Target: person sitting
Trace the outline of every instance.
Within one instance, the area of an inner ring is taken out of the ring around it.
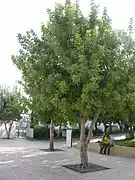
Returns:
[[[110,141],[108,147],[108,156],[110,153],[110,148],[114,146],[114,141],[115,141],[113,137],[110,136]]]
[[[109,134],[105,134],[103,137],[102,141],[100,143],[100,153],[101,155],[104,149],[104,154],[106,154],[106,151],[108,147],[108,154],[110,154],[110,146],[111,148],[110,143],[110,138]]]
[[[110,137],[110,147],[114,146],[115,143],[115,139],[111,136]]]

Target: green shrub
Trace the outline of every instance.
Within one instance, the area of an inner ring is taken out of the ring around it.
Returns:
[[[80,129],[73,129],[72,132],[72,138],[79,138],[80,136]]]
[[[49,139],[50,133],[49,127],[47,126],[36,126],[34,129],[34,139],[38,139],[40,140],[47,139],[45,140]]]
[[[34,129],[34,139],[43,140],[48,140],[50,137],[50,128],[46,125],[44,126],[36,126]],[[54,130],[54,137],[56,137],[56,133]]]
[[[80,129],[73,129],[72,132],[72,138],[79,138],[80,136]],[[93,133],[94,137],[96,135],[102,135],[104,133],[100,130],[97,131],[97,133],[94,129]],[[86,127],[85,132],[87,136],[88,134],[89,129],[87,129]]]

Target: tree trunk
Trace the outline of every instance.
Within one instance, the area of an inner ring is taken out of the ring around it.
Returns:
[[[110,125],[109,130],[110,132],[108,133],[112,133],[112,122],[109,122],[109,127]]]
[[[97,121],[95,124],[95,128],[96,134],[98,130],[97,125]]]
[[[100,110],[98,109],[93,120],[89,129],[88,135],[87,138],[86,142],[88,145],[92,136],[92,132],[94,128],[94,126],[98,119],[100,114]]]
[[[78,122],[80,133],[81,135],[81,120],[79,118]]]
[[[58,138],[60,138],[61,140],[62,136],[61,125],[60,123],[58,133]]]
[[[80,154],[81,160],[81,168],[86,169],[84,168],[88,168],[88,158],[87,149],[88,145],[84,142],[85,143],[81,144]]]
[[[7,138],[8,140],[8,133],[7,124],[5,122],[4,124],[6,132]]]
[[[54,128],[53,121],[51,119],[50,130],[50,151],[54,151]]]
[[[104,132],[106,135],[107,131],[106,123],[103,123],[104,127]]]
[[[81,168],[87,168],[88,166],[88,162],[87,147],[89,145],[86,144],[85,129],[85,120],[83,117],[81,120],[81,126],[80,141],[80,152],[81,164]]]
[[[13,121],[12,121],[9,126],[8,137],[10,140],[11,128],[12,130]]]
[[[18,127],[17,136],[19,139],[19,129]]]
[[[99,109],[96,113],[94,118],[89,129],[89,131],[86,139],[85,134],[85,120],[83,117],[81,120],[81,127],[80,142],[80,153],[81,163],[80,167],[84,169],[84,168],[88,168],[88,157],[87,150],[90,140],[92,136],[92,132],[96,121],[97,121],[100,114],[100,110]]]
[[[7,123],[4,123],[7,136],[7,139],[10,139],[10,135],[13,123],[13,122],[12,120],[9,126],[9,130],[7,127]]]
[[[7,138],[8,139],[10,139],[10,135],[8,131]]]
[[[120,128],[120,132],[123,132],[123,127],[121,122],[118,122],[118,124]]]

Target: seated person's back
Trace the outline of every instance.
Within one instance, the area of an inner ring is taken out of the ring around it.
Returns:
[[[113,137],[110,137],[110,146],[114,146],[115,140]]]

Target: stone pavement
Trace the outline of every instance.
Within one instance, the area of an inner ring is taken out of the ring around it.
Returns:
[[[135,180],[135,160],[133,159],[116,157],[112,156],[106,156],[98,154],[93,153],[89,153],[89,161],[92,163],[105,166],[111,168],[111,169],[103,171],[81,174],[77,173],[62,167],[62,165],[74,163],[79,163],[80,161],[79,155],[79,151],[73,148],[71,149],[65,149],[66,151],[50,153],[39,150],[39,148],[47,148],[49,142],[39,142],[35,141],[33,142],[25,140],[0,140],[0,180],[100,180],[109,180]],[[64,142],[56,142],[56,147],[62,148]]]

